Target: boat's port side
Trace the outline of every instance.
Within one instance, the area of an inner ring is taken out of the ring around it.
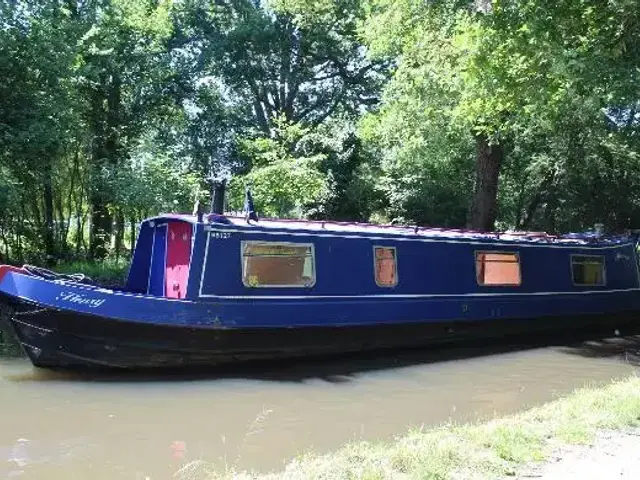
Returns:
[[[240,360],[267,359],[322,355],[394,348],[433,346],[456,342],[492,341],[499,338],[548,332],[571,331],[606,327],[609,331],[635,323],[638,311],[621,311],[607,314],[565,315],[538,319],[526,318],[496,318],[483,321],[441,321],[405,323],[389,322],[383,324],[333,325],[292,328],[286,326],[275,328],[188,328],[178,325],[115,321],[111,318],[43,308],[21,302],[11,302],[15,311],[10,317],[18,337],[34,365],[49,368],[174,368],[211,366]]]
[[[640,289],[636,258],[633,243],[604,245],[555,245],[400,238],[382,238],[365,235],[305,234],[297,232],[293,235],[277,231],[213,226],[203,233],[203,257],[199,262],[199,273],[192,264],[192,282],[199,282],[193,297],[205,301],[209,299],[323,299],[340,298],[353,300],[367,298],[403,299],[442,296],[481,296],[512,297],[516,295],[565,295]]]
[[[477,234],[463,238],[391,234],[361,227],[358,231],[287,229],[285,224],[218,218],[204,222],[201,218],[167,215],[146,220],[141,226],[127,282],[128,291],[106,289],[69,280],[51,279],[26,270],[0,268],[0,302],[11,308],[10,321],[33,363],[38,366],[65,367],[83,365],[131,368],[208,365],[231,360],[323,354],[385,348],[409,347],[546,330],[579,329],[600,325],[613,329],[623,322],[636,323],[640,310],[640,290],[635,241],[626,237],[593,241],[570,240],[566,242],[486,238]]]

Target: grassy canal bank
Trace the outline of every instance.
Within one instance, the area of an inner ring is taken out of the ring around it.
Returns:
[[[494,479],[516,477],[533,462],[543,462],[563,446],[590,443],[601,432],[609,430],[623,430],[640,425],[640,378],[633,376],[599,388],[583,388],[566,397],[524,412],[482,423],[463,425],[446,425],[439,428],[411,432],[390,443],[358,443],[346,446],[333,453],[319,456],[309,454],[290,463],[282,472],[260,476],[245,472],[228,471],[223,474],[213,474],[212,478],[311,479],[407,479],[411,478],[432,479]],[[203,464],[191,464],[182,469],[185,478],[191,477],[198,470],[210,470]],[[640,450],[640,436],[637,444]]]

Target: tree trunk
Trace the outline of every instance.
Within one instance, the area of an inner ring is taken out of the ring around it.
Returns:
[[[51,163],[51,159],[47,159],[45,162],[45,168],[43,181],[44,185],[44,218],[45,216],[44,229],[45,263],[48,265],[53,265],[56,257],[54,226],[54,199]]]
[[[90,239],[89,256],[91,260],[104,260],[107,256],[109,243],[112,231],[112,218],[106,203],[100,194],[96,195],[92,195],[91,201],[92,205]]]
[[[91,171],[89,193],[90,212],[89,251],[89,259],[104,259],[107,254],[107,241],[111,233],[111,220],[108,210],[108,203],[104,197],[107,193],[103,180],[103,169],[107,161],[108,153],[105,148],[106,138],[106,129],[104,121],[106,114],[104,107],[104,94],[102,89],[107,80],[103,75],[101,81],[101,86],[94,91],[91,98],[92,134]]]
[[[62,192],[58,191],[55,199],[54,208],[54,212],[56,212],[57,220],[56,218],[57,228],[55,228],[56,236],[55,236],[57,259],[66,258],[67,250],[67,240],[68,226],[64,209],[63,196]]]
[[[498,182],[501,164],[504,156],[503,147],[499,144],[490,145],[487,137],[479,134],[476,138],[476,172],[474,190],[468,218],[468,228],[483,231],[492,231],[494,228],[497,210],[497,204]]]
[[[5,227],[0,227],[0,243],[4,248],[4,255],[0,250],[0,264],[5,263],[9,263],[10,259],[9,242],[11,241],[7,238]]]
[[[78,257],[84,244],[84,235],[85,223],[84,219],[85,215],[84,209],[85,191],[85,181],[81,181],[80,185],[80,189],[74,197],[74,213],[76,220],[76,240],[75,253]]]
[[[18,218],[17,219],[15,233],[15,252],[14,259],[21,263],[22,263],[24,259],[23,244],[23,235],[25,220],[26,218],[30,218],[25,213],[25,207],[22,202]]]
[[[136,220],[134,216],[131,216],[129,222],[130,220],[130,231],[131,229],[130,246],[131,254],[133,255],[136,243]]]
[[[116,262],[118,262],[123,249],[124,244],[125,224],[125,220],[124,215],[119,208],[116,212],[116,220],[115,244],[114,249],[115,247]]]
[[[120,152],[120,141],[119,136],[121,97],[121,80],[117,74],[102,78],[102,89],[95,91],[92,98],[94,145],[92,155],[93,179],[90,197],[91,209],[91,228],[89,254],[92,260],[103,260],[107,257],[113,231],[112,216],[109,209],[113,202],[113,193],[110,187],[103,177],[104,171],[110,171],[117,166]]]

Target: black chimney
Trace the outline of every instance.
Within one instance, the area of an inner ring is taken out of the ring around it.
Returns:
[[[225,193],[226,189],[226,180],[214,180],[212,183],[212,191],[211,214],[224,214]]]

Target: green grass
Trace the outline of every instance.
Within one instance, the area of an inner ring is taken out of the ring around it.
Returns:
[[[9,323],[2,318],[0,318],[0,357],[14,357],[21,356],[23,353],[16,338],[11,330]]]
[[[108,286],[122,285],[125,282],[130,263],[129,259],[117,261],[109,259],[98,263],[83,261],[79,261],[63,263],[51,269],[58,273],[64,273],[68,274],[81,273],[91,278],[95,282]]]
[[[521,413],[483,423],[462,425],[450,424],[434,429],[414,431],[397,438],[393,443],[377,443],[361,442],[347,445],[332,454],[320,455],[308,454],[288,464],[284,471],[261,476],[250,472],[237,472],[232,469],[209,477],[213,479],[239,478],[286,479],[454,479],[497,479],[515,475],[520,467],[530,462],[544,461],[555,448],[568,444],[584,444],[590,442],[599,429],[620,429],[640,425],[640,378],[633,376],[600,388],[583,388],[566,397]]]
[[[9,330],[9,326],[2,323],[0,323],[0,357],[5,357],[9,358],[14,357],[19,357],[23,355],[23,353],[17,341]]]

